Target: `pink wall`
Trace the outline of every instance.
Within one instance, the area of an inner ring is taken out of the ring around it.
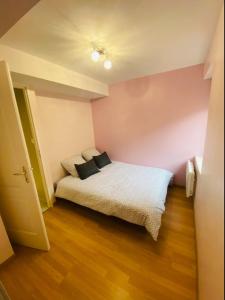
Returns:
[[[96,146],[101,150],[106,150],[112,159],[142,165],[164,168],[173,171],[176,175],[175,179],[177,184],[183,185],[185,182],[185,165],[186,161],[196,155],[202,155],[204,144],[207,122],[208,102],[210,90],[210,80],[203,81],[203,64],[192,67],[133,80],[116,84],[110,87],[110,96],[99,100],[93,101],[92,107],[94,127]]]

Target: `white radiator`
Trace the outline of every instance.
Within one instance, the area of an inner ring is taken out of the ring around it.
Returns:
[[[193,162],[189,160],[187,163],[186,168],[186,197],[188,198],[193,196],[194,195],[195,179],[195,171]]]

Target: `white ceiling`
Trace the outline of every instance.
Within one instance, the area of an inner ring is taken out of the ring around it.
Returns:
[[[203,63],[206,57],[223,0],[42,0],[13,27],[8,33],[4,35],[0,42],[7,45],[37,56],[107,83],[113,83],[129,79]],[[97,63],[91,62],[90,55],[93,42],[105,47],[110,53],[113,63],[113,69],[109,71],[104,70],[101,62]]]

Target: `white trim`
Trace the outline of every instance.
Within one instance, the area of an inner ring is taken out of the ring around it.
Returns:
[[[48,204],[51,208],[56,200],[54,194],[54,187],[51,176],[50,169],[48,165],[47,159],[43,146],[39,133],[38,125],[36,121],[35,112],[35,110],[31,102],[35,101],[36,103],[36,96],[35,92],[30,90],[26,89],[27,101],[29,108],[30,117],[32,118],[32,122],[34,133],[35,131],[34,137],[35,135],[35,142],[39,156],[39,160],[41,163],[41,167],[42,175],[44,179],[45,183],[46,192],[48,196]]]

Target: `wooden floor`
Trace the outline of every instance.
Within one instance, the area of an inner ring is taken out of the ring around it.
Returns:
[[[4,284],[13,300],[48,299],[55,300],[59,299],[66,300],[141,300],[145,299],[158,300],[177,300],[196,299],[196,270],[195,237],[192,202],[184,198],[184,190],[180,188],[174,188],[169,191],[167,203],[167,211],[163,218],[163,223],[158,243],[154,242],[144,228],[127,223],[120,220],[102,215],[65,201],[58,201],[57,205],[45,214],[45,218],[52,250],[48,253],[21,247],[15,247],[16,257],[0,268],[0,279]]]

